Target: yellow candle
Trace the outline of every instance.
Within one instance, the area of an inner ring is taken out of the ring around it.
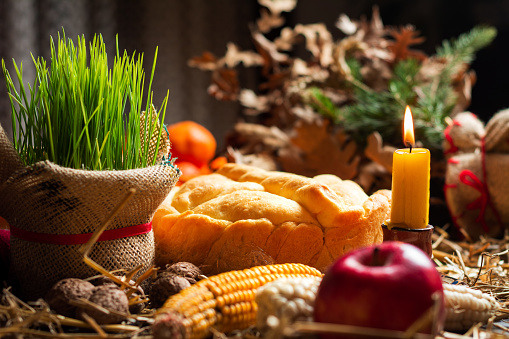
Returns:
[[[404,141],[410,148],[396,150],[393,156],[392,191],[392,201],[391,218],[388,224],[389,227],[398,227],[418,229],[427,227],[429,222],[429,201],[430,193],[429,189],[430,177],[430,154],[429,150],[422,148],[411,148],[414,144],[413,123],[408,105],[405,114]]]

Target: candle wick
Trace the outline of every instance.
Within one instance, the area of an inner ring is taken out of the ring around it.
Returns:
[[[413,147],[412,143],[408,142],[405,143],[408,148],[409,146],[409,153],[413,152],[412,151],[412,147]]]

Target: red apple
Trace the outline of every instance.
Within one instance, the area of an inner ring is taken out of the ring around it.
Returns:
[[[434,264],[426,254],[414,245],[395,241],[389,241],[381,244],[357,249],[339,258],[326,272],[320,285],[315,302],[314,318],[316,322],[341,324],[378,329],[404,331],[434,305],[437,295],[439,303],[435,329],[441,329],[444,319],[443,288],[440,276]],[[431,325],[419,332],[431,333]],[[337,338],[340,336],[323,335],[324,338]],[[340,338],[348,338],[347,334]]]

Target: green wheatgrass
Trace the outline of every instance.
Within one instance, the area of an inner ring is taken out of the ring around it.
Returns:
[[[126,51],[120,55],[117,39],[116,46],[116,54],[111,70],[109,67],[105,44],[101,35],[95,35],[88,48],[84,36],[78,37],[76,45],[63,34],[58,39],[56,47],[52,37],[50,41],[51,57],[49,64],[41,56],[36,59],[32,56],[36,71],[36,75],[32,85],[23,85],[23,64],[18,65],[13,61],[19,91],[15,85],[2,59],[2,66],[6,81],[12,110],[13,143],[26,166],[38,161],[47,160],[65,167],[80,169],[99,170],[117,170],[139,168],[155,164],[161,138],[167,138],[167,134],[159,127],[164,121],[169,93],[164,97],[159,113],[153,118],[151,113],[145,121],[144,136],[140,135],[140,119],[142,111],[153,112],[153,103],[152,84],[157,56],[157,47],[148,85],[148,96],[144,110],[142,105],[145,80],[145,74],[143,68],[143,54],[129,56]],[[153,133],[157,133],[157,146],[155,152],[148,153],[149,141]]]

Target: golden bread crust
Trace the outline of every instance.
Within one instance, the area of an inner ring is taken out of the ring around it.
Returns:
[[[381,224],[387,219],[390,208],[391,191],[381,190],[368,197],[356,183],[330,175],[322,175],[312,178],[289,173],[270,171],[240,164],[226,164],[213,174],[197,177],[184,184],[160,206],[153,219],[156,248],[156,263],[161,266],[178,261],[189,261],[201,267],[206,274],[212,274],[270,263],[300,262],[324,270],[338,257],[355,248],[382,242]]]
[[[244,189],[252,191],[262,191],[264,190],[263,186],[253,182],[237,182],[219,174],[211,174],[209,175],[199,176],[187,182],[180,187],[178,194],[174,194],[172,205],[175,209],[181,212],[192,209],[199,205],[212,199],[221,194],[225,194]]]

